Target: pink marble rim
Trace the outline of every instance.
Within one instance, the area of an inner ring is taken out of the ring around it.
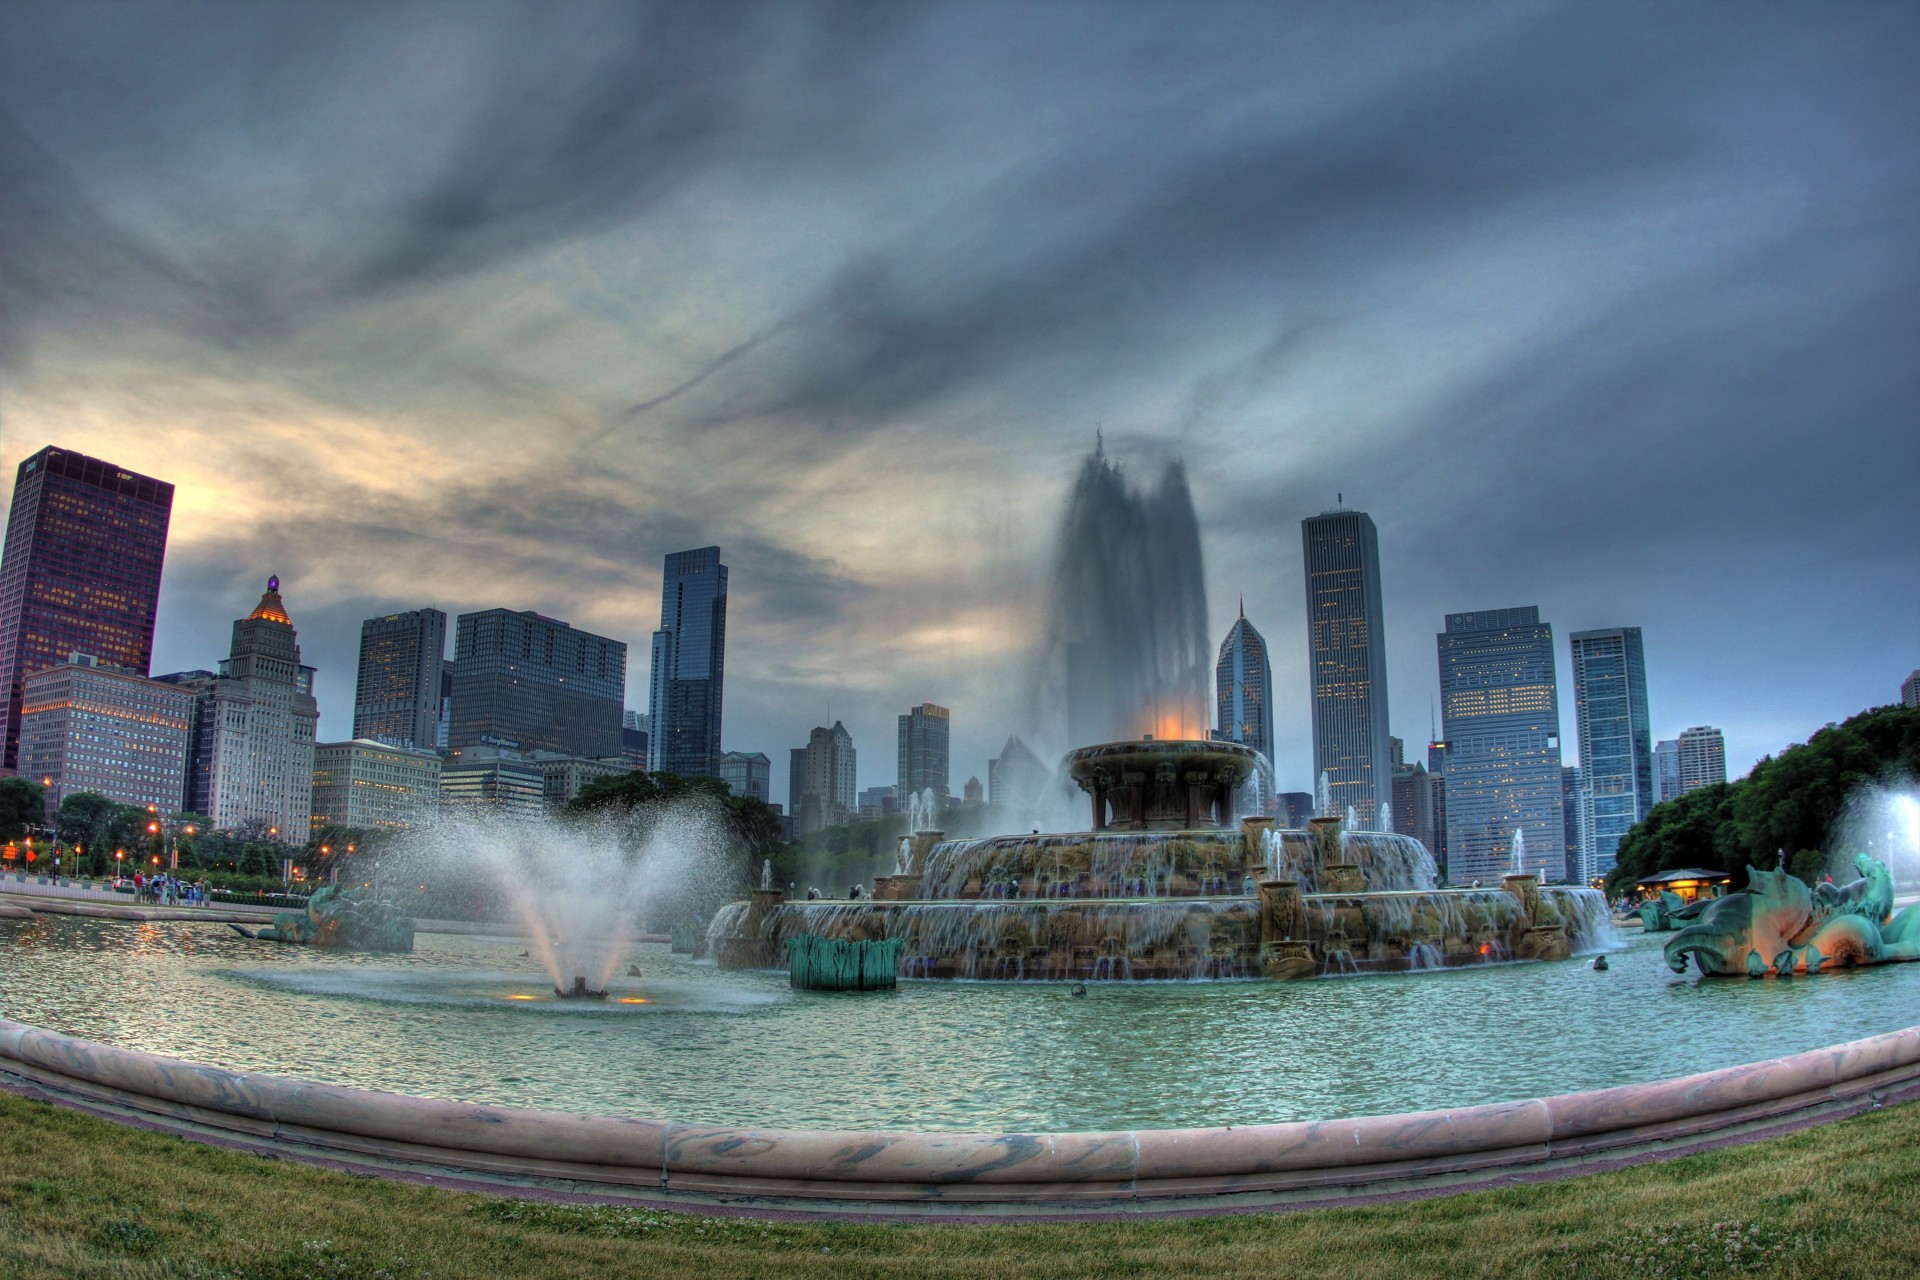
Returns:
[[[227,1070],[85,1040],[0,1018],[0,1071],[64,1092],[205,1129],[444,1167],[710,1193],[833,1199],[1027,1201],[1198,1195],[1365,1183],[1533,1163],[1706,1133],[1839,1104],[1920,1080],[1920,1026],[1796,1055],[1665,1080],[1543,1098],[1406,1114],[1224,1127],[1073,1133],[974,1133],[785,1129],[633,1119],[468,1104]]]

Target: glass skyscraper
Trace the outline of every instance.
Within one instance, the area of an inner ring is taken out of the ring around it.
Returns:
[[[76,452],[49,446],[20,462],[0,565],[0,679],[4,679],[6,697],[0,700],[0,771],[17,768],[24,678],[67,661],[75,651],[143,677],[149,675],[160,582],[174,486]]]
[[[950,765],[949,761],[950,711],[933,703],[924,703],[898,718],[898,764],[896,796],[900,804],[906,805],[908,796],[931,790],[942,806],[950,797]]]
[[[1243,604],[1239,617],[1220,646],[1216,667],[1216,737],[1255,748],[1267,759],[1269,770],[1257,772],[1248,783],[1257,793],[1249,798],[1255,812],[1272,817],[1274,796],[1270,766],[1274,758],[1273,686],[1267,647],[1261,634],[1246,620]]]
[[[1589,877],[1605,876],[1615,866],[1619,841],[1636,822],[1645,817],[1655,801],[1653,747],[1650,734],[1642,637],[1638,626],[1582,631],[1570,636],[1581,777],[1584,796],[1584,874]]]
[[[1496,883],[1518,863],[1547,881],[1565,877],[1565,833],[1554,647],[1551,626],[1539,621],[1537,606],[1447,614],[1445,631],[1437,637],[1444,742],[1446,847],[1449,882],[1455,886]],[[1524,834],[1517,859],[1515,831]]]
[[[1307,612],[1316,793],[1323,778],[1329,813],[1342,816],[1350,806],[1364,829],[1377,824],[1380,804],[1391,799],[1391,772],[1382,597],[1377,532],[1368,514],[1337,509],[1302,521]]]
[[[719,546],[668,554],[665,561],[660,629],[653,633],[649,699],[649,769],[684,776],[719,776],[722,757],[722,716],[728,568],[721,563]]]
[[[440,745],[439,738],[447,615],[437,609],[427,608],[365,620],[362,626],[352,737],[429,751]]]
[[[454,752],[481,745],[524,752],[547,751],[590,759],[620,755],[627,646],[530,611],[493,610],[460,615],[456,621],[454,672],[448,746]]]

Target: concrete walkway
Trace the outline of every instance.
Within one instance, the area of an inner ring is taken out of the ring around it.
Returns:
[[[164,906],[141,903],[134,896],[73,881],[54,882],[9,875],[0,878],[0,918],[28,918],[34,914],[56,914],[129,921],[189,921],[268,925],[280,911],[299,910],[297,906],[254,906],[215,902],[203,905]],[[416,918],[416,932],[520,939],[522,933],[513,925]]]

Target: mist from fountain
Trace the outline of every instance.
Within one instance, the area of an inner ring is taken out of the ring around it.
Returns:
[[[1317,782],[1315,812],[1315,816],[1332,817],[1332,806],[1330,772],[1324,769],[1320,772]]]
[[[1379,811],[1380,815],[1377,829],[1381,832],[1393,832],[1392,817],[1392,807],[1390,802],[1382,802]]]
[[[1034,737],[1055,749],[1151,736],[1162,739],[1207,738],[1213,721],[1210,691],[1212,657],[1199,526],[1182,462],[1168,461],[1153,489],[1138,488],[1099,443],[1082,464],[1071,491],[1057,541],[1043,649],[1032,705],[1043,720]]]
[[[1525,874],[1525,844],[1524,833],[1523,829],[1515,828],[1512,837],[1513,857],[1513,874]]]
[[[582,978],[589,993],[605,992],[642,920],[695,912],[701,902],[721,899],[739,887],[740,875],[730,861],[728,833],[715,813],[694,801],[627,817],[597,816],[527,820],[472,813],[451,814],[402,834],[380,858],[381,879],[415,886],[428,898],[446,893],[475,899],[485,915],[488,891],[509,908],[530,950],[561,993],[572,993]]]
[[[906,796],[909,835],[917,832],[939,830],[940,822],[938,798],[930,786],[917,793],[909,791]]]
[[[1843,883],[1853,877],[1852,855],[1864,851],[1884,862],[1902,890],[1920,885],[1920,785],[1910,780],[1890,780],[1856,787],[1843,803],[1830,846],[1832,853],[1827,871]]]

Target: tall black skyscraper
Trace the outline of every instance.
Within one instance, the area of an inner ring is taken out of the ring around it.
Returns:
[[[728,568],[720,561],[720,548],[715,546],[669,554],[665,562],[660,629],[653,634],[649,705],[650,721],[649,759],[651,770],[686,776],[720,774]]]
[[[21,461],[0,564],[0,679],[6,690],[0,705],[0,770],[11,773],[17,762],[23,682],[27,675],[64,663],[76,651],[144,676],[149,674],[158,597],[174,486],[95,458],[50,446]]]
[[[455,751],[478,745],[507,746],[528,752],[543,750],[595,759],[620,755],[626,660],[626,644],[572,628],[566,623],[534,613],[497,609],[458,616],[456,623],[455,664],[448,746]]]
[[[1329,813],[1342,816],[1350,806],[1363,828],[1376,823],[1381,803],[1390,801],[1391,777],[1382,596],[1377,531],[1367,513],[1337,509],[1302,521],[1312,699],[1311,703],[1316,787],[1324,779]]]
[[[352,736],[424,750],[435,749],[438,743],[447,617],[438,609],[427,608],[365,620],[362,628]]]

